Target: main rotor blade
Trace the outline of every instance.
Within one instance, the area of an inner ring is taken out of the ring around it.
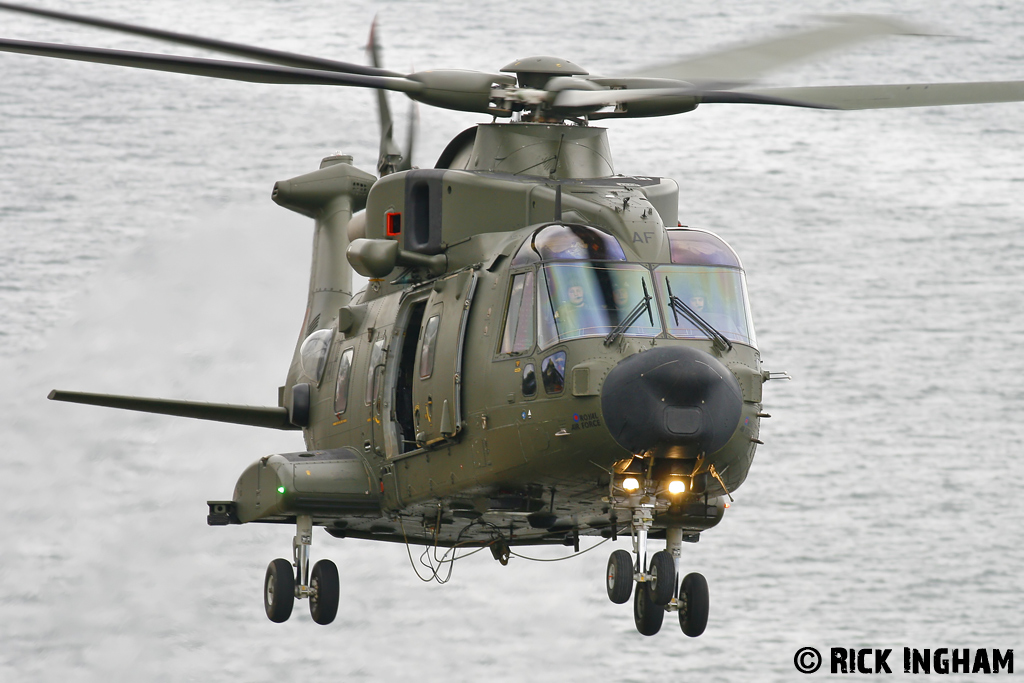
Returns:
[[[803,103],[799,105],[845,110],[856,110],[975,104],[1024,101],[1024,81],[1002,81],[998,82],[978,82],[923,84],[833,86],[749,89],[744,94],[762,97],[789,99]]]
[[[607,90],[597,91],[567,90],[559,92],[553,101],[553,108],[570,109],[636,103],[652,104],[663,100],[667,106],[680,107],[687,99],[694,107],[701,103],[746,103],[832,109],[838,108],[828,103],[818,102],[770,89],[759,91],[736,91],[709,89],[696,86],[683,86],[676,88],[649,88],[626,90]],[[631,117],[628,111],[614,113],[615,117]],[[600,114],[592,118],[609,118]],[[646,110],[642,116],[653,115]],[[666,114],[674,112],[665,110]],[[796,89],[779,89],[784,90],[800,90]]]
[[[0,39],[0,51],[10,52],[184,74],[231,80],[274,84],[335,85],[383,89],[415,94],[424,90],[424,85],[406,78],[331,72],[322,70],[226,61],[56,44]]]
[[[399,165],[398,170],[400,171],[411,170],[413,166],[412,162],[414,157],[416,137],[419,123],[418,104],[413,100],[410,104],[408,120],[406,151],[402,161]]]
[[[433,106],[460,111],[491,113],[492,85],[513,85],[515,76],[463,70],[430,70],[410,74],[406,77],[394,77],[341,73],[311,69],[216,60],[4,39],[0,39],[0,51],[19,53],[240,81],[274,84],[347,86],[372,88],[402,92],[412,98]]]
[[[887,35],[922,35],[922,31],[902,22],[878,16],[847,16],[830,18],[833,24],[818,28],[784,35],[757,42],[645,69],[631,75],[641,77],[666,78],[698,83],[714,84],[718,87],[728,87],[754,82],[768,73],[797,63],[826,52],[845,48],[870,39]]]
[[[8,3],[0,2],[0,9],[45,17],[67,22],[98,27],[124,33],[152,38],[172,43],[190,46],[279,65],[354,74],[399,77],[403,75],[385,69],[303,55],[289,52],[256,47],[237,43],[151,28],[98,18]]]
[[[771,105],[840,110],[856,110],[957,105],[1024,101],[1024,81],[990,82],[796,87],[735,90],[706,89],[697,86],[673,88],[651,88],[595,91],[567,90],[559,92],[551,105],[560,109],[571,109],[637,103],[654,106],[663,101],[664,113],[648,105],[636,115],[645,116],[674,113],[672,108],[683,111],[682,105],[689,99],[693,104],[732,103]],[[628,108],[624,111],[592,113],[591,118],[632,117]]]
[[[395,171],[401,160],[402,154],[393,137],[393,121],[385,90],[377,90],[377,107],[381,134],[377,169],[382,177]],[[366,49],[367,54],[373,67],[379,68],[382,64],[380,44],[377,40],[377,20],[375,16],[371,26]]]

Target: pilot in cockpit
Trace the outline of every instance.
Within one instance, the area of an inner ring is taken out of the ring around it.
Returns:
[[[702,291],[696,291],[691,294],[688,303],[690,308],[701,317],[706,319],[705,305],[706,299]]]
[[[565,288],[565,297],[556,310],[555,316],[561,336],[576,336],[584,334],[601,324],[600,317],[587,298],[584,286],[578,280],[571,280]]]
[[[613,284],[613,301],[616,309],[621,312],[630,310],[629,304],[631,296],[629,282],[621,281]]]

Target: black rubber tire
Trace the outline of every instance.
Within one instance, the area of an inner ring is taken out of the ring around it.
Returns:
[[[684,634],[690,637],[700,636],[705,630],[707,623],[709,611],[709,597],[708,584],[704,576],[699,573],[690,573],[683,578],[680,593],[681,598],[685,596],[686,605],[685,609],[679,609],[680,626]]]
[[[284,559],[279,558],[272,561],[268,566],[264,583],[264,603],[267,616],[270,620],[276,623],[282,623],[288,620],[292,612],[295,598],[294,594],[295,580],[292,574],[293,568],[291,563]]]
[[[338,612],[340,593],[339,574],[336,566],[331,560],[320,560],[313,567],[310,578],[310,613],[315,622],[322,625],[330,624],[335,618]]]
[[[627,603],[632,594],[634,569],[631,555],[628,551],[620,549],[614,551],[609,557],[606,574],[606,586],[608,597],[613,603],[622,604]]]
[[[676,580],[675,563],[670,553],[664,550],[656,553],[651,558],[648,583],[651,599],[654,604],[661,606],[667,605],[675,594]]]
[[[659,632],[662,625],[665,613],[664,607],[656,605],[651,601],[647,583],[639,583],[636,588],[634,595],[634,617],[636,628],[642,635],[652,636]]]

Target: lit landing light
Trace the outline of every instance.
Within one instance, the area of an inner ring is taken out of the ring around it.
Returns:
[[[679,479],[672,479],[668,484],[668,490],[670,494],[676,495],[685,492],[686,488],[685,482]]]
[[[632,477],[628,477],[623,480],[622,484],[622,488],[626,491],[637,491],[640,487],[640,483],[636,478]]]

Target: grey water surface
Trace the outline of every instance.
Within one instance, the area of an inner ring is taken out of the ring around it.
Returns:
[[[273,182],[313,170],[324,155],[343,150],[372,170],[378,149],[373,94],[353,89],[244,84],[3,54],[0,61],[0,675],[3,681],[552,680],[790,681],[803,678],[792,665],[798,647],[1018,648],[1024,644],[1022,457],[1024,429],[1024,104],[844,113],[710,104],[684,116],[608,123],[617,172],[669,176],[679,181],[682,222],[716,231],[735,247],[745,263],[764,365],[794,378],[765,385],[764,445],[724,521],[686,549],[684,566],[709,577],[712,607],[706,635],[688,640],[668,618],[661,633],[648,639],[635,632],[629,608],[609,603],[601,581],[610,543],[565,562],[512,561],[504,568],[483,553],[464,559],[445,586],[418,581],[404,547],[314,536],[314,556],[334,559],[342,574],[342,607],[334,625],[316,627],[301,604],[285,626],[264,618],[260,591],[266,562],[291,553],[288,527],[207,527],[205,500],[229,497],[240,470],[261,455],[303,447],[294,434],[51,403],[44,398],[54,388],[273,405],[302,321],[311,237],[309,223],[269,201]],[[39,5],[351,61],[361,61],[370,21],[378,13],[387,66],[397,69],[465,68],[491,71],[531,54],[560,54],[595,73],[620,74],[687,54],[812,23],[811,15],[871,12],[917,20],[944,36],[890,38],[773,77],[781,85],[1024,79],[1024,9],[1018,3],[885,1],[679,3],[257,0],[50,0]],[[0,13],[0,36],[198,55],[151,41]],[[421,108],[416,164],[431,167],[447,140],[483,117]],[[545,560],[572,554],[561,547],[529,553]],[[402,132],[408,105],[392,96]]]

